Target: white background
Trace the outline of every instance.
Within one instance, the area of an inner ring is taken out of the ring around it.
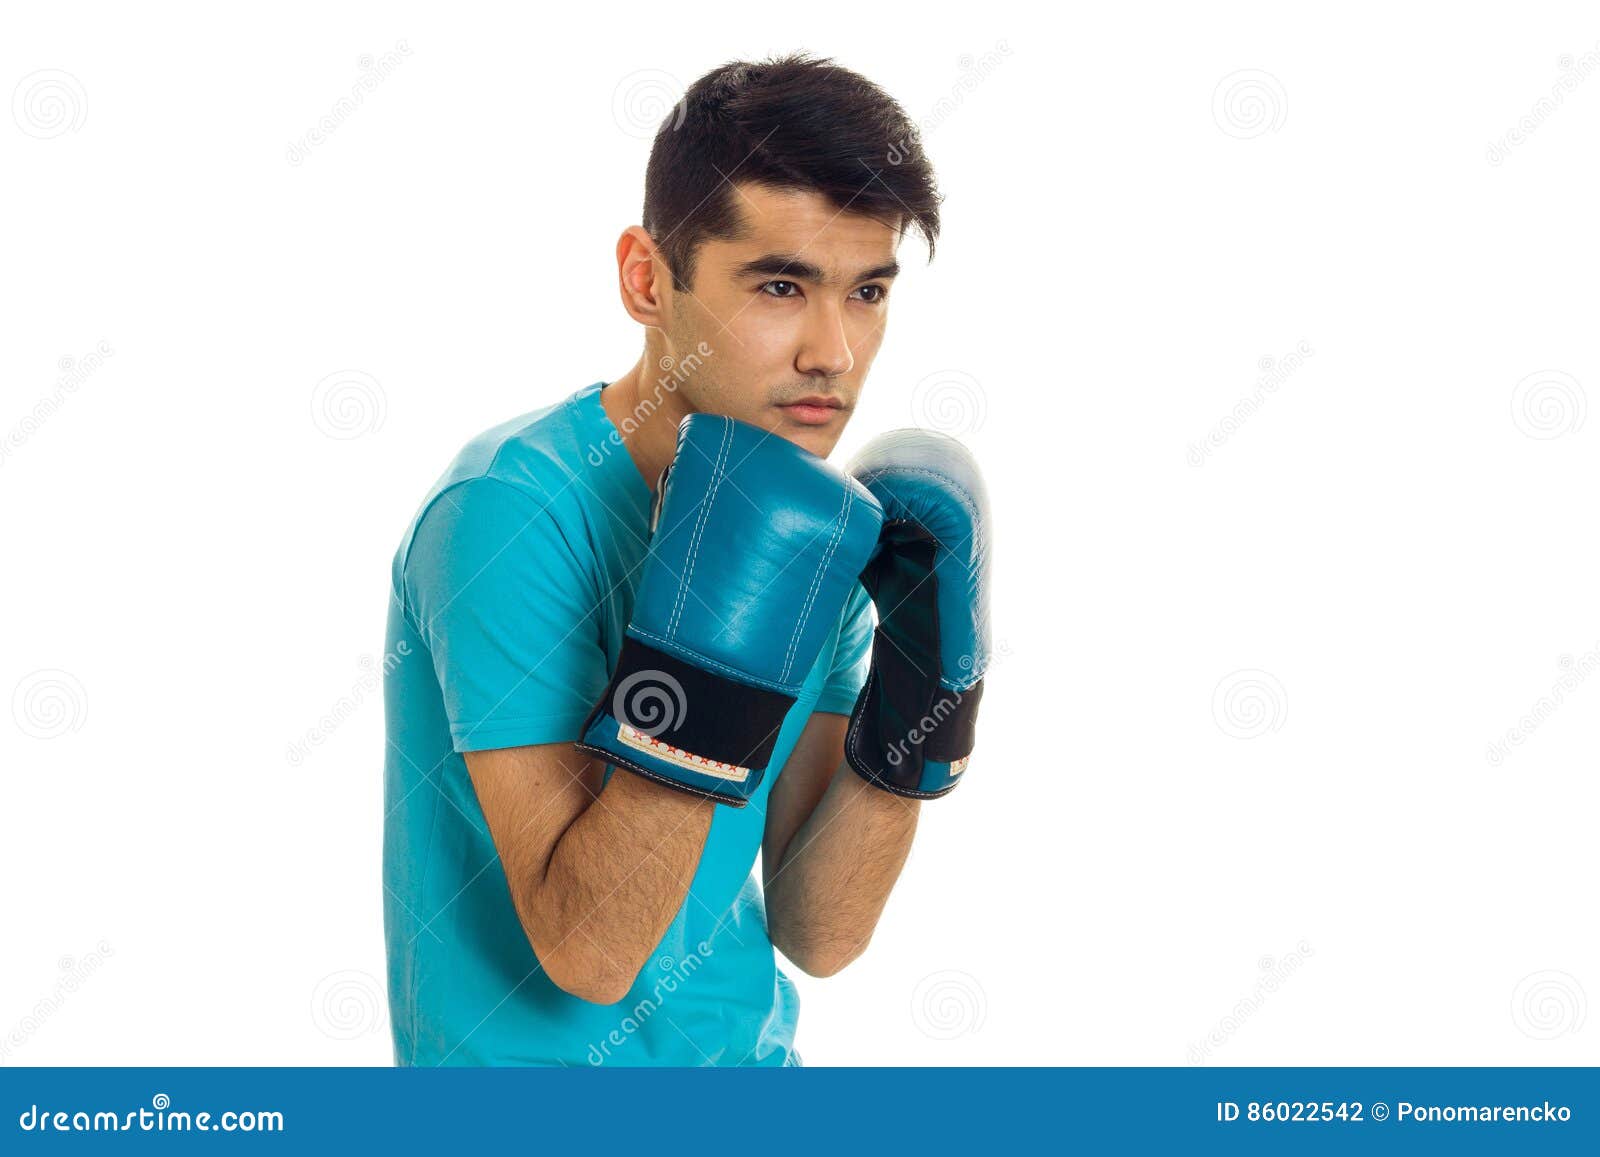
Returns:
[[[888,340],[841,454],[890,426],[926,424],[967,440],[987,468],[995,508],[995,643],[977,755],[960,791],[928,807],[907,871],[868,954],[838,977],[802,984],[799,1047],[808,1064],[1594,1064],[1600,1061],[1596,808],[1600,801],[1600,619],[1595,500],[1600,491],[1600,248],[1600,15],[1582,3],[1408,15],[1376,3],[1295,16],[1271,4],[1049,12],[1034,4],[767,7],[743,2],[674,13],[658,4],[509,9],[281,3],[246,17],[209,8],[10,7],[0,33],[0,260],[0,550],[1,1063],[388,1064],[379,873],[383,715],[376,688],[391,552],[422,494],[466,437],[631,366],[642,335],[617,304],[613,241],[638,215],[649,130],[690,80],[726,60],[806,47],[869,75],[920,120],[947,198],[938,259],[908,242]],[[335,131],[291,164],[290,148],[402,40],[410,53]],[[286,754],[344,701],[357,708],[297,765]]]

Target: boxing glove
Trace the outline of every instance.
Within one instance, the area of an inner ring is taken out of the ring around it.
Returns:
[[[759,786],[786,716],[878,541],[883,514],[875,498],[842,471],[776,434],[720,415],[692,414],[680,422],[674,461],[664,476],[652,535],[617,667],[585,724],[577,747],[660,784],[742,808]]]
[[[857,702],[846,736],[846,759],[857,773],[878,787],[903,796],[931,800],[952,791],[968,765],[990,652],[988,500],[977,462],[964,446],[949,436],[907,428],[876,437],[850,464],[848,470],[881,504],[885,518],[879,545],[861,577],[878,611],[870,673]]]

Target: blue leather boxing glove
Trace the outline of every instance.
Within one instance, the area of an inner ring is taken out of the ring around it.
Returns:
[[[676,455],[662,485],[654,529],[617,667],[609,685],[585,723],[577,747],[656,782],[736,807],[744,806],[760,784],[783,722],[877,543],[883,515],[875,498],[836,467],[778,435],[718,414],[692,414],[679,423]]]
[[[849,465],[849,472],[883,505],[885,521],[879,546],[862,577],[878,611],[871,672],[854,709],[846,740],[846,761],[869,782],[895,794],[928,800],[952,791],[969,762],[990,650],[988,500],[977,462],[962,444],[945,435],[905,428],[874,438]]]

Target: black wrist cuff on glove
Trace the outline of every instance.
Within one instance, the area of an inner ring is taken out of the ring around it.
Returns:
[[[852,717],[845,744],[848,763],[864,778],[882,789],[912,798],[939,798],[955,787],[960,764],[974,750],[976,717],[983,692],[982,679],[962,692],[942,686],[930,661],[924,672],[895,643],[886,637],[880,627],[875,637],[872,667]]]
[[[585,731],[603,713],[612,715],[619,722],[665,744],[705,758],[762,771],[770,762],[781,725],[796,699],[774,690],[745,684],[705,669],[627,636],[612,679],[585,726]]]

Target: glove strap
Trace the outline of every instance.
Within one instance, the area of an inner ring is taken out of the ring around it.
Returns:
[[[862,577],[880,607],[886,608],[875,631],[872,668],[858,700],[846,738],[846,758],[853,768],[876,787],[913,798],[936,798],[954,789],[974,747],[976,718],[983,687],[981,678],[967,689],[949,688],[941,677],[938,602],[939,575],[934,566],[937,544],[923,529],[899,522],[884,532],[888,545]]]
[[[612,679],[584,726],[577,748],[670,787],[742,807],[760,782],[773,753],[781,726],[795,699],[780,692],[743,683],[700,667],[627,635]]]
[[[975,743],[975,727],[983,690],[982,679],[968,689],[958,691],[941,685],[936,676],[925,675],[879,627],[875,635],[872,670],[858,700],[846,738],[846,760],[865,779],[884,790],[912,798],[935,799],[954,789],[966,767]]]

